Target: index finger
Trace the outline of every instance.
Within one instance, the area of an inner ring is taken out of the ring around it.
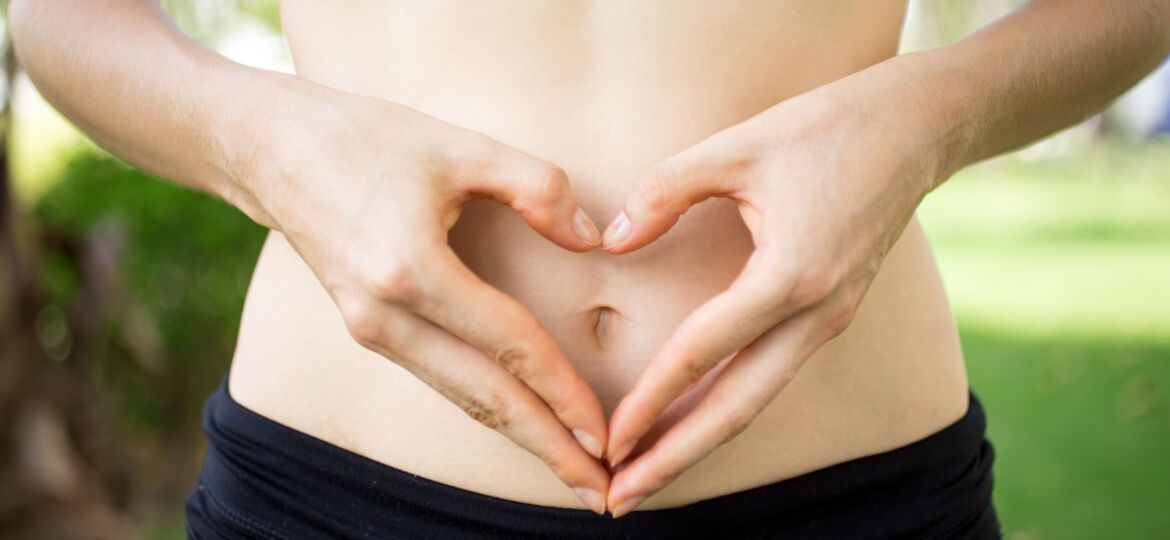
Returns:
[[[637,442],[654,424],[668,406],[691,385],[721,361],[745,347],[779,323],[805,307],[791,300],[787,293],[790,288],[784,278],[776,277],[777,271],[757,251],[749,260],[741,274],[727,290],[715,296],[686,318],[656,353],[632,388],[615,409],[610,424],[610,436],[607,454],[612,465],[618,464],[627,456]]]
[[[546,404],[524,383],[485,356],[476,348],[416,314],[388,304],[377,304],[367,308],[364,330],[364,345],[398,364],[460,408],[472,419],[500,433],[542,460],[561,481],[576,492],[583,502],[596,512],[604,513],[604,494],[608,488],[608,475],[599,461],[585,451]]]
[[[660,490],[715,449],[741,433],[793,377],[803,362],[820,343],[823,335],[812,332],[825,318],[824,307],[804,310],[770,330],[739,353],[714,379],[699,403],[689,414],[672,427],[644,453],[629,463],[612,478],[607,503],[617,518],[634,508],[645,498]]]
[[[529,311],[516,300],[483,281],[464,265],[447,245],[440,255],[425,271],[429,285],[425,299],[413,306],[413,311],[480,350],[524,382],[543,399],[588,452],[598,458],[602,456],[608,433],[603,409],[594,392],[581,377],[555,341]]]

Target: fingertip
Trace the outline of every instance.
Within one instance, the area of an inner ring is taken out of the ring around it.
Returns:
[[[574,491],[590,510],[599,515],[603,515],[606,508],[606,501],[604,495],[592,489],[584,487],[573,487]]]
[[[625,210],[622,210],[606,228],[601,246],[607,250],[612,250],[622,244],[628,238],[631,227],[629,218]]]
[[[656,408],[646,397],[654,394],[647,394],[646,383],[639,379],[614,410],[609,423],[607,453],[609,466],[616,466],[629,456],[637,442],[651,430],[657,421],[663,409]],[[644,371],[643,378],[647,375]]]
[[[632,511],[637,507],[645,500],[645,496],[634,496],[618,504],[613,508],[612,513],[613,520],[627,514]]]
[[[559,376],[548,381],[553,385],[542,391],[549,393],[548,403],[552,406],[554,412],[570,430],[579,443],[580,447],[600,463],[603,458],[609,434],[606,416],[599,399],[589,386],[572,367],[571,363],[566,358]]]
[[[607,508],[615,518],[620,517],[639,505],[649,494],[643,490],[633,478],[627,478],[630,473],[623,474],[619,472],[612,475],[606,495]],[[617,469],[625,469],[630,464],[623,464]]]
[[[604,451],[602,444],[593,436],[584,430],[578,428],[571,431],[579,443],[589,454],[598,459],[602,458]]]
[[[639,209],[636,204],[632,207],[623,209],[606,228],[601,247],[612,254],[617,255],[634,251],[647,245],[659,238],[671,229],[678,220],[679,215],[663,215]]]
[[[573,214],[571,223],[572,229],[577,238],[591,249],[602,244],[603,238],[596,225],[579,206]]]
[[[622,464],[624,460],[628,458],[642,433],[629,433],[629,429],[625,427],[625,422],[614,422],[611,426],[610,435],[605,456],[607,467],[611,469]],[[618,429],[613,429],[614,425]]]
[[[619,448],[614,453],[609,461],[609,466],[615,469],[623,464],[623,462],[630,454],[638,441],[634,440],[625,443]]]

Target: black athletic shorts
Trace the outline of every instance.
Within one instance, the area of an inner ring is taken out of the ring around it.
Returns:
[[[971,392],[967,414],[953,424],[921,440],[887,452],[855,459],[790,479],[669,509],[637,510],[616,520],[590,511],[528,504],[494,497],[444,484],[382,464],[278,423],[240,405],[228,395],[227,374],[203,406],[203,427],[209,449],[198,478],[186,499],[187,533],[193,539],[437,538],[568,539],[702,538],[857,539],[1000,539],[1000,527],[991,501],[993,448],[985,436],[985,416],[979,402]]]

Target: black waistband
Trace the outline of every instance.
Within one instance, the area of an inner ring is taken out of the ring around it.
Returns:
[[[589,511],[527,504],[468,491],[390,467],[278,423],[240,405],[227,393],[227,374],[203,407],[203,425],[208,447],[201,474],[187,498],[188,533],[193,538],[832,538],[997,538],[998,526],[991,503],[993,447],[986,439],[984,410],[971,392],[968,412],[960,420],[920,441],[886,452],[849,461],[783,481],[667,509],[636,511],[616,520]]]

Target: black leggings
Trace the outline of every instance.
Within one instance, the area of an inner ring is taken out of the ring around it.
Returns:
[[[209,448],[198,480],[186,498],[187,533],[193,539],[249,538],[268,539],[357,538],[624,538],[749,538],[826,539],[901,538],[926,539],[1000,539],[999,525],[991,502],[993,449],[984,435],[986,417],[972,392],[966,416],[924,439],[890,451],[837,464],[798,477],[673,508],[635,511],[617,520],[585,510],[527,504],[468,491],[390,467],[278,423],[240,405],[229,396],[226,375],[203,409],[203,426]]]

